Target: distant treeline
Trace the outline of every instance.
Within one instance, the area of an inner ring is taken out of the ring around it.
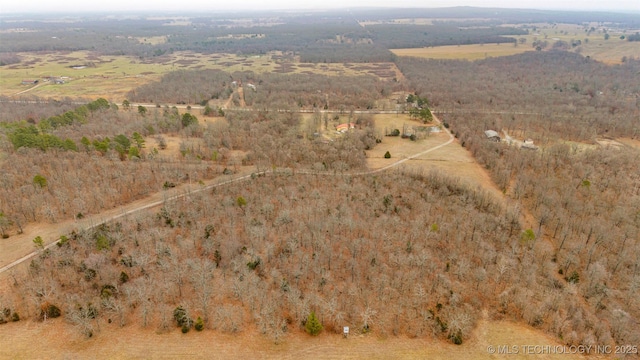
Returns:
[[[504,24],[546,23],[564,22],[581,23],[589,21],[610,22],[621,28],[627,29],[640,27],[640,21],[637,16],[622,14],[467,8],[449,8],[445,9],[416,9],[335,11],[311,15],[275,13],[266,14],[233,14],[186,17],[184,24],[174,24],[171,19],[158,20],[138,19],[116,19],[107,21],[92,17],[81,19],[71,29],[67,23],[53,19],[39,18],[0,23],[0,30],[23,28],[31,30],[22,32],[5,31],[0,47],[0,64],[9,65],[21,61],[14,53],[30,51],[63,51],[90,50],[109,55],[128,55],[143,58],[151,58],[178,51],[194,51],[204,53],[264,54],[271,51],[283,51],[295,53],[305,62],[371,62],[392,61],[393,55],[386,49],[431,46],[514,42],[513,36],[524,35],[526,31],[515,27],[503,27]],[[430,25],[385,24],[399,18],[423,18],[438,19]],[[166,37],[164,42],[144,41],[152,37]],[[376,22],[380,24],[361,26],[363,20]],[[636,35],[630,35],[629,40],[633,41]]]
[[[628,41],[640,41],[640,32],[636,32],[636,33],[632,35],[628,35],[627,38]]]
[[[502,35],[525,35],[528,33],[521,29],[502,27],[476,28],[464,29],[450,24],[436,25],[397,25],[375,25],[366,27],[371,31],[374,42],[379,45],[388,48],[410,48],[432,46],[477,44],[488,43],[512,43],[516,42],[516,38],[506,37]]]
[[[640,67],[640,61],[628,60],[622,65],[607,65],[577,54],[564,51],[543,51],[539,52],[528,52],[514,56],[491,58],[473,62],[456,60],[424,60],[413,58],[398,58],[397,65],[419,94],[427,97],[435,109],[450,111],[464,111],[475,110],[538,114],[548,122],[550,131],[563,138],[582,141],[591,140],[597,135],[624,137],[637,135],[638,104],[637,99],[640,94],[637,78]]]
[[[386,9],[382,10],[376,9],[354,11],[354,15],[360,20],[376,21],[385,20],[419,18],[463,20],[482,19],[498,24],[548,23],[566,23],[579,24],[593,22],[609,22],[625,28],[638,28],[640,21],[638,14],[628,13],[585,11],[566,11],[519,9],[465,7],[451,7],[447,8],[432,8]]]

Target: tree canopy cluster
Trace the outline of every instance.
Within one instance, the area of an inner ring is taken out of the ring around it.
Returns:
[[[15,150],[24,147],[36,148],[45,151],[50,148],[77,151],[78,149],[76,143],[70,139],[61,140],[58,136],[49,133],[49,131],[65,126],[69,126],[75,123],[80,124],[86,123],[89,114],[102,110],[111,108],[107,100],[101,98],[84,105],[77,107],[73,110],[70,110],[61,115],[55,115],[42,120],[36,125],[27,125],[23,123],[13,123],[4,127],[8,130],[8,137],[12,143]]]

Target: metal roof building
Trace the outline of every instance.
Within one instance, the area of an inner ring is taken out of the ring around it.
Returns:
[[[502,140],[501,139],[499,135],[496,131],[492,130],[486,130],[485,133],[486,137],[490,140],[498,142]]]

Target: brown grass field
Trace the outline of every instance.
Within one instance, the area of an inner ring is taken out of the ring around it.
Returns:
[[[485,169],[477,163],[470,153],[460,145],[459,141],[455,141],[444,147],[404,163],[402,167],[406,169],[428,172],[432,170],[438,170],[450,176],[457,177],[471,186],[478,186],[492,193],[497,200],[505,201],[504,195],[493,182]],[[382,167],[400,159],[446,142],[450,137],[443,131],[439,133],[433,133],[426,138],[415,141],[398,137],[392,137],[384,136],[381,143],[367,153],[367,161],[369,168],[373,169]],[[398,128],[402,131],[403,125],[422,126],[420,122],[410,119],[408,115],[398,115],[380,114],[375,116],[376,128],[383,133],[385,128],[392,129]],[[391,159],[384,159],[385,151],[390,151]]]
[[[515,47],[510,44],[487,44],[481,45],[478,44],[474,45],[459,45],[443,46],[424,48],[400,49],[393,49],[392,52],[399,56],[404,56],[437,59],[456,59],[477,60],[492,57],[508,56],[530,51],[535,51],[531,47],[522,45]]]
[[[640,149],[640,140],[633,139],[627,138],[619,138],[618,141],[627,146],[629,146],[633,148]]]
[[[60,318],[42,323],[23,321],[0,326],[0,358],[7,359],[174,359],[179,358],[202,359],[232,359],[249,358],[272,359],[298,359],[302,358],[325,359],[532,359],[584,359],[588,357],[571,354],[552,354],[524,355],[522,345],[561,346],[559,342],[530,327],[506,321],[482,320],[470,340],[458,346],[445,341],[417,338],[396,337],[380,338],[373,333],[368,335],[352,335],[346,339],[339,335],[323,333],[316,337],[297,332],[288,334],[282,344],[275,345],[252,329],[236,334],[225,334],[208,330],[183,334],[176,328],[164,333],[158,333],[153,329],[143,329],[136,326],[119,327],[115,324],[100,324],[100,330],[94,338],[86,339]],[[490,354],[488,348],[490,346],[517,346],[519,354],[504,355]],[[588,356],[589,360],[605,358],[600,356]]]

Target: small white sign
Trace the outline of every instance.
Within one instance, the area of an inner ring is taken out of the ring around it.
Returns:
[[[349,327],[345,326],[344,328],[343,326],[343,332],[345,335],[349,334]]]

